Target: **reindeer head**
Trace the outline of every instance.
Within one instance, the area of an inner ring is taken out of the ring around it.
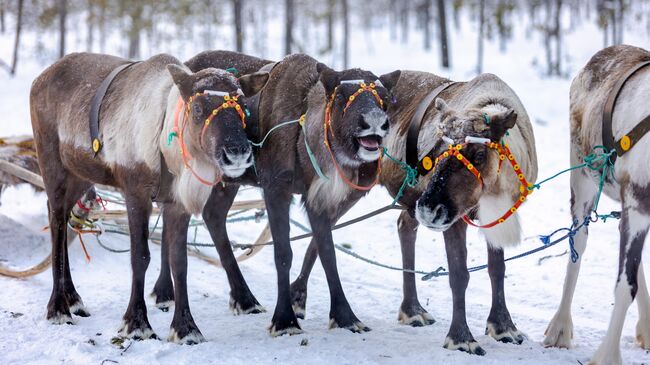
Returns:
[[[253,164],[251,150],[245,130],[246,123],[249,119],[246,106],[246,99],[256,93],[265,85],[268,78],[268,73],[262,72],[255,73],[237,78],[230,73],[223,70],[209,68],[193,73],[183,67],[176,65],[169,65],[168,69],[185,103],[185,119],[183,125],[182,137],[189,153],[196,158],[202,158],[205,162],[218,166],[225,175],[235,178],[241,176],[249,166]]]
[[[329,131],[327,136],[332,150],[342,164],[352,167],[357,167],[363,163],[377,160],[381,154],[381,144],[388,131],[389,125],[389,119],[385,111],[392,98],[390,91],[399,77],[399,72],[377,77],[373,73],[359,69],[351,69],[338,72],[331,69],[320,62],[317,66],[320,81],[323,85],[328,99],[325,119],[326,127]]]
[[[425,226],[435,230],[444,231],[464,215],[476,208],[483,194],[492,193],[491,189],[496,189],[495,185],[499,163],[499,154],[484,143],[470,143],[475,138],[497,142],[502,139],[507,131],[515,125],[518,116],[514,110],[499,106],[482,110],[472,109],[457,111],[448,107],[445,101],[439,97],[434,104],[441,115],[438,133],[445,137],[435,147],[436,155],[443,154],[450,144],[457,145],[465,142],[467,137],[471,137],[468,143],[461,148],[462,156],[468,160],[474,172],[456,156],[440,159],[435,167],[425,191],[417,201],[416,216],[419,222]]]

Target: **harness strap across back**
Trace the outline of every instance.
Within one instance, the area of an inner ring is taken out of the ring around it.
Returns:
[[[89,125],[92,149],[95,156],[101,150],[102,144],[99,138],[99,118],[102,102],[112,82],[121,72],[135,64],[140,62],[130,62],[121,65],[112,70],[108,75],[101,83],[93,96],[91,100],[89,116]]]
[[[609,158],[613,163],[617,156],[622,156],[650,130],[650,116],[647,116],[627,134],[623,136],[618,140],[614,139],[612,127],[613,117],[613,113],[616,101],[624,84],[638,71],[647,66],[650,65],[650,61],[646,61],[638,64],[632,68],[617,82],[609,95],[603,108],[602,135],[603,145],[609,151],[616,150],[616,154],[614,154]]]
[[[406,141],[406,163],[410,166],[420,170],[419,165],[420,165],[418,153],[418,138],[423,118],[426,112],[431,104],[439,94],[455,83],[455,82],[448,81],[440,85],[424,97],[413,115],[411,119]]]

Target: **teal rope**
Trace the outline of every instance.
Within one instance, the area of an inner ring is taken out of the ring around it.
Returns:
[[[257,143],[249,140],[250,144],[256,147],[262,148],[266,140],[273,131],[279,128],[290,124],[297,123],[301,120],[299,119],[295,119],[297,120],[292,120],[280,123],[271,128],[266,134],[261,141]]]
[[[307,154],[314,169],[319,177],[325,180],[329,180],[329,179],[322,171],[316,159],[316,158],[307,141],[307,136],[306,129],[304,124],[301,124],[301,125],[303,132],[304,142]]]
[[[396,205],[401,197],[404,195],[404,191],[407,186],[412,188],[417,184],[418,180],[418,171],[404,162],[395,158],[389,154],[387,149],[384,146],[383,150],[383,154],[388,157],[391,161],[395,163],[405,172],[405,176],[403,181],[396,195],[393,200],[392,205]]]

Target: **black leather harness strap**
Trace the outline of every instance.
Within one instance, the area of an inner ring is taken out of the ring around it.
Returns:
[[[603,108],[602,133],[603,146],[609,151],[616,150],[616,154],[614,154],[609,158],[613,164],[617,156],[622,156],[650,130],[650,116],[647,116],[627,134],[623,136],[618,140],[614,139],[612,126],[613,118],[613,113],[618,96],[625,83],[638,71],[646,66],[650,65],[650,61],[645,61],[636,65],[632,68],[617,82],[609,95]]]
[[[118,75],[120,73],[131,66],[140,62],[130,62],[119,66],[112,70],[104,80],[102,81],[91,100],[89,116],[89,123],[91,142],[92,149],[95,156],[101,150],[102,144],[99,138],[99,116],[103,99],[111,84]]]
[[[420,166],[420,162],[418,152],[418,138],[424,115],[436,97],[450,86],[456,83],[451,81],[447,81],[437,87],[423,98],[412,117],[407,134],[406,145],[406,163],[413,168],[417,168],[421,175],[423,175]]]

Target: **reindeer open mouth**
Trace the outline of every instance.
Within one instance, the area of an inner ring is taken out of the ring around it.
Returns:
[[[383,137],[375,134],[370,134],[372,135],[359,136],[357,139],[358,144],[366,150],[372,152],[378,151],[378,150],[381,145]]]

